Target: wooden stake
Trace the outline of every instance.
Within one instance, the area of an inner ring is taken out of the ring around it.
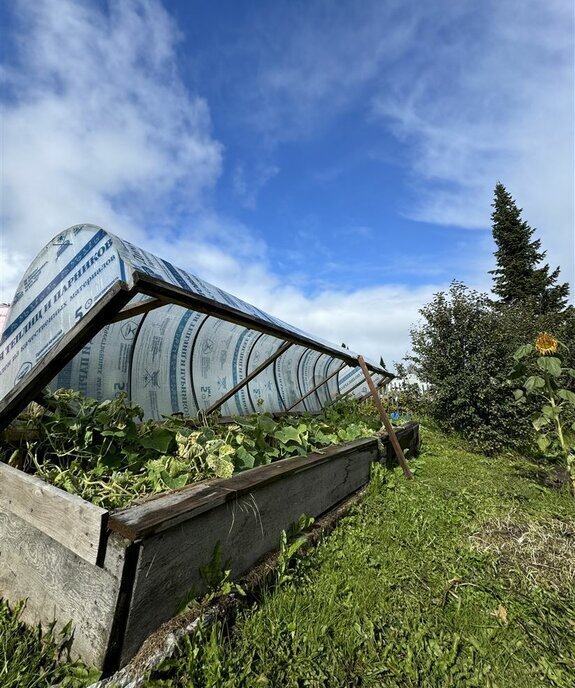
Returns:
[[[143,314],[167,304],[168,302],[159,299],[149,298],[144,300],[128,305],[122,309],[114,316],[109,320],[109,324],[119,322]]]
[[[374,402],[385,427],[398,460],[403,470],[404,474],[407,479],[413,479],[413,474],[409,468],[398,440],[396,436],[395,431],[386,413],[376,387],[364,361],[363,357],[360,355],[357,360],[364,374],[366,380],[371,392]]]

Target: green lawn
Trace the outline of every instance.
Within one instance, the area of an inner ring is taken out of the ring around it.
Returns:
[[[458,686],[505,687],[575,686],[575,503],[565,491],[551,487],[553,470],[503,456],[492,460],[465,450],[458,441],[425,429],[423,451],[412,482],[405,481],[399,472],[376,471],[367,497],[314,552],[297,562],[293,578],[264,594],[258,604],[242,614],[231,629],[217,626],[182,646],[178,656],[148,680],[148,688],[164,686],[362,686],[441,687]]]

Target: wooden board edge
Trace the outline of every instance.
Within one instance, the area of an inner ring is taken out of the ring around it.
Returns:
[[[46,482],[40,478],[26,473],[0,461],[0,504],[4,509],[17,516],[36,529],[64,546],[90,564],[97,565],[104,560],[106,544],[105,536],[108,520],[108,511]],[[41,519],[35,516],[32,505],[40,498],[45,502],[37,508],[54,514],[51,520]],[[54,523],[70,522],[67,528],[68,535],[64,538],[57,527],[49,527],[52,519]],[[77,514],[79,510],[86,516],[81,525],[90,527],[89,535],[82,528],[78,528]],[[20,500],[16,492],[20,490]]]
[[[166,529],[182,521],[196,516],[225,502],[292,474],[311,469],[328,461],[372,447],[377,453],[377,438],[364,438],[339,445],[332,445],[321,453],[314,453],[301,457],[291,457],[239,473],[228,479],[216,479],[203,484],[214,488],[209,494],[193,495],[195,485],[191,485],[142,503],[110,514],[109,521],[109,528],[130,540],[135,541]],[[181,499],[174,503],[174,495],[178,495]]]

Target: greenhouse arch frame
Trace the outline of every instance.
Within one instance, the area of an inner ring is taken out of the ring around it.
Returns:
[[[30,265],[18,287],[0,343],[0,429],[7,426],[31,401],[39,399],[45,386],[70,387],[100,399],[112,398],[122,392],[144,408],[146,416],[158,419],[172,413],[220,412],[224,415],[239,415],[261,411],[278,412],[297,411],[318,412],[322,407],[347,394],[362,397],[370,394],[368,376],[379,387],[394,377],[383,366],[364,360],[358,354],[303,332],[162,259],[92,224],[71,226],[46,245]]]

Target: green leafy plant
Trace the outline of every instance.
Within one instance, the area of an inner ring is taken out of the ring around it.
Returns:
[[[330,445],[374,435],[381,427],[373,406],[346,400],[337,403],[318,416],[289,416],[276,420],[266,412],[238,418],[232,423],[225,424],[212,417],[185,418],[180,415],[167,416],[162,423],[143,421],[143,409],[127,402],[125,394],[112,401],[97,402],[71,390],[59,390],[46,398],[47,410],[35,405],[19,418],[13,430],[17,430],[16,439],[4,440],[0,446],[0,459],[27,472],[32,472],[48,482],[105,508],[123,507],[148,495],[181,488],[192,483],[212,478],[228,478],[237,472],[292,456],[304,456]]]
[[[292,580],[293,576],[291,568],[291,563],[296,554],[306,542],[305,532],[313,525],[315,519],[302,514],[296,523],[292,523],[288,531],[282,530],[280,537],[280,544],[278,554],[276,574],[276,585],[280,586],[285,584]]]
[[[525,344],[514,353],[515,365],[511,378],[512,383],[522,380],[522,387],[514,389],[515,401],[520,404],[528,397],[535,397],[541,405],[532,418],[533,427],[538,434],[537,443],[541,452],[547,455],[562,458],[570,474],[571,492],[575,497],[575,391],[575,370],[569,367],[563,366],[558,340],[546,333],[541,333],[533,344]]]

